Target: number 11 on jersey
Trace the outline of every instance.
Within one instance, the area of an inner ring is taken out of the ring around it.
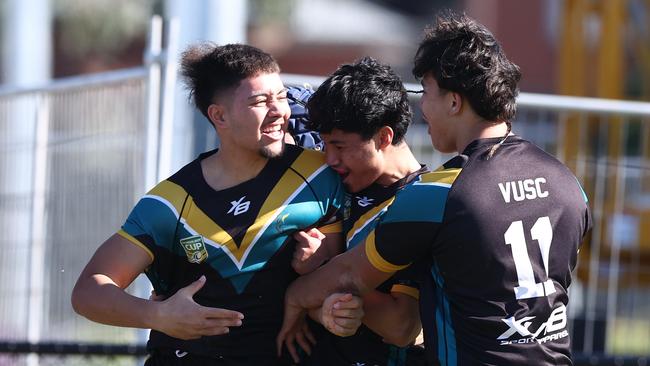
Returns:
[[[536,283],[530,257],[527,250],[525,235],[522,221],[513,221],[504,234],[506,244],[511,246],[512,253],[518,278],[518,285],[514,289],[516,299],[524,299],[538,297],[544,297],[555,292],[555,288],[552,280],[548,279],[548,268],[550,248],[553,236],[552,227],[549,216],[537,218],[537,220],[531,229],[531,237],[538,242],[541,253],[546,276],[546,280],[542,283]]]

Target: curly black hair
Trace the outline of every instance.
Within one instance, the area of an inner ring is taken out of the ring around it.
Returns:
[[[488,121],[509,121],[514,117],[516,110],[516,100],[519,90],[517,85],[521,77],[520,68],[508,59],[496,39],[486,27],[464,14],[457,14],[449,11],[438,14],[436,25],[425,29],[424,39],[420,44],[414,59],[413,75],[420,79],[430,72],[441,89],[456,92],[464,96],[477,114]]]
[[[230,44],[219,46],[213,43],[206,42],[191,46],[183,52],[181,60],[181,74],[189,91],[189,96],[204,116],[209,119],[207,112],[208,108],[219,94],[231,88],[238,86],[241,80],[263,73],[275,73],[280,72],[279,65],[271,55],[257,48],[248,45],[238,44]]]
[[[335,129],[359,134],[366,141],[373,137],[378,130],[384,126],[390,126],[394,132],[393,145],[398,145],[403,139],[412,117],[407,93],[399,76],[388,66],[382,64],[370,57],[365,57],[352,64],[345,64],[341,66],[320,85],[308,103],[309,122],[307,127],[321,133],[328,133]]]

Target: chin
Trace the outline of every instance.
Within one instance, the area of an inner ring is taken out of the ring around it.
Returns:
[[[345,183],[343,183],[343,185],[346,191],[350,193],[356,193],[360,191],[360,189],[358,188]]]
[[[441,143],[437,142],[432,139],[432,144],[435,150],[442,153],[452,153],[455,151],[452,147],[446,146]]]
[[[285,143],[282,139],[276,143],[260,148],[259,152],[261,156],[265,157],[270,159],[277,158],[283,155],[285,148]]]
[[[347,192],[352,193],[357,193],[363,190],[372,184],[372,182],[368,183],[370,184],[358,183],[354,184],[350,184],[343,182],[343,184]]]

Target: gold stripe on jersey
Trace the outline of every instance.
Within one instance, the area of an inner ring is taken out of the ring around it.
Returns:
[[[142,243],[137,239],[121,229],[116,233],[126,239],[130,242],[143,249],[150,257],[153,262],[154,259],[154,255],[149,248],[148,248]]]
[[[200,208],[194,204],[193,198],[190,196],[187,201],[186,207],[183,211],[184,224],[188,227],[195,231],[200,235],[207,239],[206,243],[210,244],[214,243],[222,247],[222,249],[227,250],[234,256],[238,249],[230,234],[216,223],[204,212]]]
[[[156,196],[162,198],[165,202],[171,204],[176,211],[177,217],[182,208],[184,201],[188,194],[184,188],[179,185],[168,180],[166,180],[161,182],[148,192],[146,196]]]
[[[395,197],[393,196],[375,207],[371,209],[364,214],[359,217],[355,222],[352,228],[347,232],[346,242],[349,242],[353,236],[375,218],[383,209],[389,205],[394,201]]]
[[[440,183],[447,184],[451,185],[460,173],[462,169],[460,168],[456,168],[444,169],[444,167],[441,167],[436,170],[432,172],[426,173],[421,175],[419,181],[414,184]]]
[[[247,254],[264,231],[274,220],[289,200],[298,194],[297,190],[304,182],[302,178],[288,168],[268,196],[261,208],[254,223],[250,225],[239,247],[236,244],[230,234],[216,223],[194,203],[193,198],[180,186],[170,181],[163,181],[146,195],[173,207],[178,215],[181,210],[185,200],[185,207],[181,215],[183,223],[189,231],[193,231],[204,237],[207,244],[220,246],[234,261],[237,267],[241,268]],[[320,154],[315,155],[306,150],[293,162],[292,167],[303,176],[308,177],[313,174],[319,172],[326,167]],[[338,232],[342,231],[339,227]]]
[[[318,229],[321,233],[326,234],[340,233],[343,231],[342,226],[342,221],[341,220],[319,227],[318,228]]]
[[[408,286],[400,284],[394,284],[391,288],[390,292],[397,293],[402,293],[406,295],[410,296],[418,300],[419,300],[419,290],[413,287]]]
[[[382,258],[377,251],[375,241],[375,234],[374,230],[366,237],[365,248],[365,252],[368,259],[373,266],[380,271],[389,273],[396,272],[403,269],[408,267],[411,263],[404,265],[396,265],[389,262]]]
[[[191,230],[207,239],[205,243],[221,246],[225,250],[236,256],[238,249],[231,236],[217,224],[204,212],[200,208],[194,204],[193,197],[189,196],[185,190],[179,185],[170,181],[165,180],[152,189],[147,195],[148,196],[173,206],[177,215],[183,210],[181,217],[184,225]],[[185,208],[182,207],[185,203]]]
[[[239,248],[233,253],[237,259],[241,263],[244,256],[255,244],[257,240],[285,206],[291,198],[298,194],[297,190],[301,185],[306,184],[300,176],[290,169],[287,169],[283,175],[278,181],[268,196],[258,213],[256,220],[248,229],[243,239]],[[290,166],[308,180],[311,175],[320,171],[326,167],[323,160],[322,154],[314,155],[315,151],[304,150]]]

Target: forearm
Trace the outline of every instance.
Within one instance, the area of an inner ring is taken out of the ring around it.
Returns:
[[[75,311],[81,315],[93,321],[109,325],[148,329],[156,329],[155,320],[159,304],[153,301],[142,299],[131,295],[115,284],[111,279],[104,275],[95,274],[79,280],[73,291],[72,298],[72,304]]]
[[[321,316],[322,311],[322,307],[320,307],[316,308],[308,309],[307,313],[310,318],[316,322],[320,324],[324,323],[323,322]]]
[[[363,323],[374,332],[382,336],[386,342],[401,346],[405,346],[413,342],[419,333],[421,328],[418,306],[417,300],[406,295],[398,294],[387,294],[374,290],[365,294],[363,298],[364,304],[364,314]]]
[[[304,274],[312,272],[319,267],[332,258],[333,258],[342,252],[342,239],[340,235],[334,234],[330,234],[323,239],[320,246],[308,260],[309,264],[309,270],[303,273]]]
[[[322,247],[315,251],[312,255],[306,259],[299,261],[295,261],[291,264],[296,272],[301,275],[305,275],[310,273],[317,269],[331,257],[327,251],[327,250]]]
[[[337,292],[349,292],[357,294],[361,294],[369,289],[367,287],[355,272],[348,257],[341,255],[332,259],[325,265],[320,267],[310,274],[300,277],[293,282],[287,291],[286,297],[288,304],[304,309],[320,308],[325,298],[331,294]]]

